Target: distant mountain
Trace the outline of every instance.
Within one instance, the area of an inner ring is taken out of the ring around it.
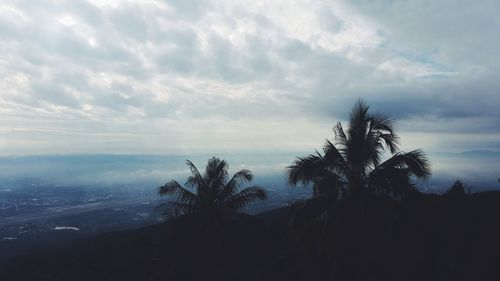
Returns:
[[[500,151],[488,150],[479,149],[477,150],[468,150],[460,152],[436,152],[431,154],[431,155],[439,157],[494,157],[492,158],[500,157]]]
[[[500,157],[500,151],[484,150],[468,150],[470,151],[465,151],[459,154],[466,156],[485,157]]]

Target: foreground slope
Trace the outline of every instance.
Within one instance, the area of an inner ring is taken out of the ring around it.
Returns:
[[[321,233],[311,233],[311,240],[298,239],[296,233],[290,232],[287,226],[287,207],[259,215],[256,220],[247,220],[211,237],[192,228],[189,221],[173,221],[140,229],[106,234],[72,243],[57,251],[32,254],[9,260],[1,265],[0,280],[274,280],[489,280],[500,280],[498,265],[500,258],[500,192],[483,192],[456,198],[434,195],[425,195],[402,201],[380,198],[366,203],[366,212],[356,216],[345,213],[337,220],[335,230],[325,239],[313,239]]]

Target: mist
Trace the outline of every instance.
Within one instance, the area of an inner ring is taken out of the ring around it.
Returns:
[[[202,154],[192,155],[102,155],[49,155],[27,156],[8,156],[0,157],[0,178],[5,182],[26,179],[31,179],[43,183],[68,187],[85,188],[85,186],[118,187],[132,187],[155,190],[154,188],[172,179],[183,183],[189,174],[189,170],[185,164],[186,160],[190,160],[202,171],[207,160],[214,155]],[[421,190],[440,193],[446,190],[457,178],[463,181],[474,191],[499,189],[499,185],[496,181],[499,175],[497,168],[500,158],[500,152],[484,151],[469,151],[460,153],[435,153],[430,155],[433,174],[429,180],[416,183]],[[219,157],[227,160],[230,165],[230,174],[242,169],[250,169],[254,174],[256,183],[286,192],[288,188],[285,178],[285,169],[297,156],[305,156],[307,152],[301,153],[253,154],[241,154],[223,155]]]

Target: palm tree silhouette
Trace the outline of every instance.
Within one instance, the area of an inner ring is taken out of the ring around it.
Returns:
[[[172,242],[170,250],[175,258],[169,268],[174,276],[180,276],[182,280],[193,280],[198,279],[202,276],[205,280],[231,280],[223,269],[226,266],[240,266],[234,257],[240,251],[249,251],[244,246],[254,241],[248,237],[248,230],[252,229],[256,220],[250,216],[240,212],[241,208],[258,199],[262,200],[266,199],[266,193],[262,187],[252,186],[240,189],[244,184],[252,181],[254,175],[248,170],[244,169],[237,172],[230,178],[228,172],[228,162],[215,157],[209,159],[203,175],[190,160],[186,161],[191,173],[184,186],[173,179],[159,188],[159,194],[171,196],[173,200],[162,204],[158,207],[172,207],[174,211],[172,215],[179,218],[171,221],[172,233],[164,232]],[[193,264],[197,266],[193,271]]]
[[[230,180],[228,176],[228,163],[224,160],[214,157],[208,160],[208,162],[203,176],[191,161],[187,160],[187,164],[192,174],[187,180],[185,184],[187,188],[183,187],[181,184],[174,180],[169,181],[163,186],[159,187],[159,194],[173,196],[176,200],[163,204],[170,204],[174,208],[176,215],[199,215],[217,217],[230,217],[238,213],[241,208],[258,199],[262,200],[266,200],[266,193],[263,188],[256,186],[248,187],[240,191],[238,191],[242,184],[251,182],[253,178],[251,171],[244,169],[236,172]],[[194,192],[188,190],[194,188]]]
[[[360,277],[364,272],[355,270],[356,261],[364,260],[366,252],[355,251],[366,246],[385,245],[391,241],[394,212],[397,206],[392,198],[403,197],[417,191],[411,180],[413,176],[421,180],[430,175],[430,166],[424,153],[420,150],[414,150],[407,153],[398,151],[398,138],[394,128],[393,120],[383,113],[369,113],[369,107],[362,100],[358,100],[351,111],[347,128],[338,123],[334,128],[335,138],[333,142],[326,140],[322,151],[298,159],[287,168],[288,180],[292,186],[312,183],[314,196],[307,200],[293,204],[289,210],[288,219],[291,234],[306,257],[306,265],[311,267],[311,272],[319,272],[323,276],[343,276],[346,271],[358,276],[354,278],[338,278],[342,280],[360,280],[369,279]],[[384,151],[389,151],[392,155],[387,161],[383,161]]]
[[[299,157],[292,165],[287,168],[289,182],[293,187],[299,183],[307,184],[313,183],[314,195],[327,194],[333,194],[339,197],[339,192],[346,191],[348,195],[357,195],[366,189],[396,196],[404,195],[415,190],[414,186],[411,182],[411,177],[414,176],[419,179],[424,179],[430,175],[430,166],[424,152],[417,149],[407,153],[398,151],[398,137],[394,131],[393,119],[382,113],[369,113],[369,106],[359,99],[351,111],[348,127],[345,131],[340,122],[334,127],[335,137],[335,143],[327,140],[323,148],[323,155],[319,152],[303,157]],[[383,154],[388,149],[393,156],[386,161],[381,162]]]

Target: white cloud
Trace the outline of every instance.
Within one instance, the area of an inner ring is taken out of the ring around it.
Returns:
[[[500,150],[500,140],[489,132],[498,130],[500,116],[496,108],[499,103],[497,74],[500,69],[498,18],[493,12],[499,9],[497,1],[487,1],[482,5],[466,2],[441,1],[427,5],[418,2],[354,1],[127,1],[8,1],[0,6],[0,105],[1,122],[0,154],[120,152],[143,153],[187,151],[200,152],[254,150],[302,151],[317,148],[325,137],[331,137],[330,127],[338,120],[345,119],[354,99],[364,96],[375,110],[383,110],[401,120],[400,128],[410,145],[434,151],[445,150],[451,146],[445,141],[454,136],[453,150],[480,148]]]

